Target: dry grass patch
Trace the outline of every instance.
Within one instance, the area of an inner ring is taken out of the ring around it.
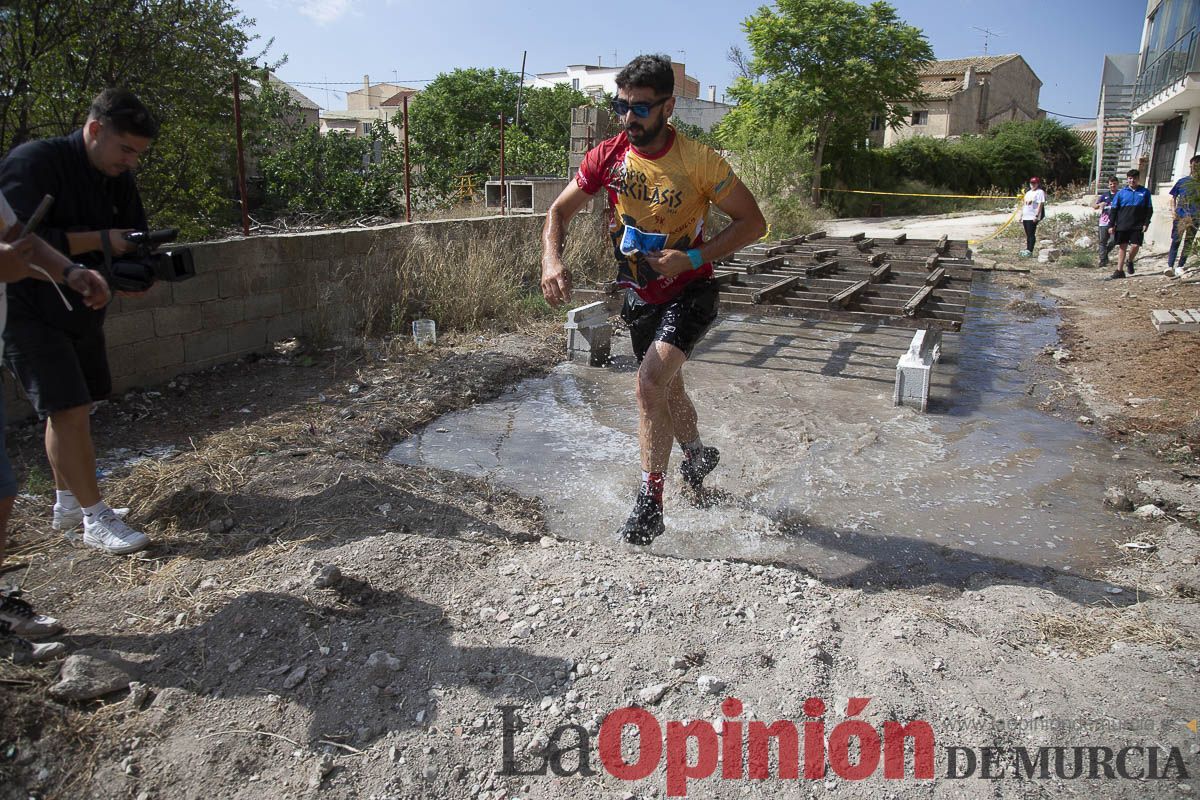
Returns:
[[[1071,650],[1086,656],[1108,651],[1114,642],[1157,646],[1165,650],[1196,649],[1200,643],[1194,635],[1170,625],[1154,621],[1140,607],[1131,609],[1093,608],[1077,614],[1041,614],[1034,617],[1033,627],[1042,642]]]

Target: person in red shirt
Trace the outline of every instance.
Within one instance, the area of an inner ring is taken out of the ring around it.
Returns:
[[[646,546],[664,531],[662,493],[673,440],[679,440],[684,456],[679,472],[687,486],[698,494],[704,479],[718,463],[718,449],[704,446],[698,431],[696,410],[684,387],[682,368],[694,347],[716,320],[719,295],[711,264],[762,237],[767,227],[756,201],[722,157],[707,146],[682,136],[668,122],[674,110],[674,74],[668,56],[645,55],[635,58],[618,75],[613,110],[624,130],[588,152],[577,175],[550,207],[544,228],[541,288],[547,301],[555,307],[571,299],[571,274],[560,258],[569,222],[596,193],[607,192],[609,229],[617,262],[618,284],[627,288],[622,317],[629,326],[635,355],[640,362],[637,387],[642,483],[632,512],[619,533],[623,541]],[[705,235],[710,206],[715,205],[731,218],[731,223],[715,237]]]

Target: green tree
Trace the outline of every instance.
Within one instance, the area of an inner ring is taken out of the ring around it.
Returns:
[[[322,135],[316,126],[303,122],[297,105],[287,93],[269,84],[258,89],[245,105],[251,132],[248,138],[248,147],[261,182],[262,206],[271,213],[293,214],[303,212],[328,213],[341,219],[366,214],[394,215],[403,210],[402,181],[402,151],[392,131],[382,125],[374,127],[369,135],[361,137],[335,132]]]
[[[0,9],[0,153],[29,139],[67,133],[83,124],[92,97],[105,87],[121,86],[136,92],[162,122],[162,133],[143,161],[138,180],[153,224],[180,226],[186,236],[197,236],[234,219],[234,132],[230,83],[235,70],[247,75],[261,55],[243,57],[252,41],[250,24],[229,0],[14,0]]]
[[[525,88],[522,99],[521,128],[533,139],[551,146],[562,148],[564,154],[569,146],[571,109],[587,104],[589,100],[587,95],[567,84],[557,84],[551,87]]]
[[[1018,163],[1007,165],[997,157],[995,168],[997,185],[1018,186],[1032,175],[1038,175],[1048,182],[1063,185],[1086,178],[1090,167],[1091,151],[1079,138],[1077,134],[1056,120],[1044,119],[1032,121],[1016,121],[1001,123],[988,131],[987,137],[991,139],[995,149],[1019,154]]]
[[[753,107],[755,116],[802,136],[806,128],[812,132],[811,178],[813,202],[819,206],[822,168],[827,144],[834,139],[864,138],[870,119],[876,115],[892,126],[900,124],[908,112],[904,105],[922,99],[918,68],[933,57],[932,49],[920,30],[901,21],[887,2],[875,2],[865,7],[849,0],[779,0],[774,7],[764,6],[742,23],[752,52],[748,71],[759,78],[739,77],[729,91],[740,104]]]
[[[565,85],[523,90],[519,129],[514,122],[520,78],[508,70],[471,68],[440,74],[411,102],[409,115],[411,158],[425,194],[446,199],[452,197],[460,174],[489,175],[499,173],[499,122],[505,120],[507,171],[511,174],[526,172],[565,174],[570,133],[570,108],[588,103],[588,96]]]

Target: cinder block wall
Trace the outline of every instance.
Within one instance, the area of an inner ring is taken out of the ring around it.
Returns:
[[[435,236],[455,239],[513,230],[536,241],[544,221],[541,215],[524,215],[429,222],[403,223],[366,229],[347,229],[223,240],[190,245],[195,257],[196,277],[179,283],[158,283],[145,295],[117,297],[111,304],[105,330],[115,393],[164,382],[178,375],[233,361],[246,354],[269,351],[276,341],[295,336],[349,336],[357,333],[362,321],[355,316],[355,305],[342,299],[338,284],[358,271],[376,269],[386,257],[406,248],[417,236]],[[24,417],[32,411],[11,375],[5,375],[5,400],[10,420]]]

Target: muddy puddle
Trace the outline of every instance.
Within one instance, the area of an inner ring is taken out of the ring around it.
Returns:
[[[1105,487],[1120,473],[1149,465],[1131,452],[1114,461],[1115,446],[1088,428],[1039,411],[1030,393],[1032,359],[1055,338],[1056,314],[1020,318],[1005,308],[1016,295],[985,280],[977,280],[965,331],[945,336],[942,361],[935,369],[929,414],[892,406],[895,363],[911,339],[912,331],[771,318],[723,317],[686,366],[687,385],[700,413],[703,441],[721,448],[721,464],[710,478],[709,506],[695,509],[681,497],[674,473],[668,479],[665,534],[650,549],[663,554],[696,558],[731,558],[788,564],[844,585],[964,586],[975,573],[1041,581],[1060,571],[1082,573],[1114,559],[1115,544],[1129,539],[1121,520],[1101,505]],[[496,401],[446,416],[392,449],[393,460],[483,476],[545,502],[551,531],[563,537],[611,543],[632,502],[638,483],[634,362],[625,335],[614,338],[614,361],[607,369],[563,363],[545,378],[527,380]]]

